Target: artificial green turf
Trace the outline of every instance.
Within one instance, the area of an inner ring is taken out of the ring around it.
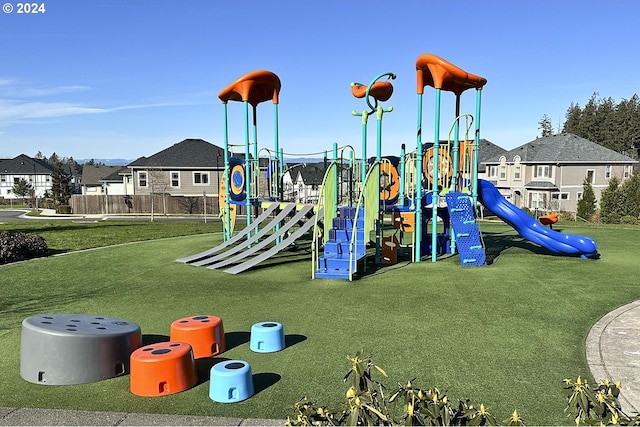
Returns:
[[[0,406],[37,407],[268,418],[287,418],[295,401],[305,395],[321,405],[341,403],[346,389],[340,380],[349,367],[345,356],[360,350],[373,353],[373,361],[388,372],[387,386],[414,378],[416,386],[446,389],[451,399],[467,399],[483,403],[502,421],[516,409],[529,425],[571,424],[563,412],[562,378],[590,377],[585,355],[585,340],[591,326],[605,313],[640,298],[639,276],[640,228],[559,224],[566,232],[594,236],[603,258],[597,261],[551,255],[519,238],[506,224],[481,224],[491,264],[483,267],[461,267],[457,256],[445,257],[437,262],[404,263],[388,267],[357,281],[311,280],[310,254],[298,253],[302,261],[276,263],[237,275],[178,263],[177,258],[197,253],[219,242],[219,234],[182,237],[74,253],[0,267],[1,304],[0,309]],[[210,314],[222,317],[230,348],[215,359],[198,361],[202,380],[191,390],[159,398],[143,398],[130,393],[128,376],[83,385],[65,386],[41,386],[24,381],[19,375],[21,322],[26,317],[49,312],[97,314],[124,318],[140,324],[145,340],[168,338],[171,321],[191,315]],[[208,398],[208,368],[225,358],[249,361],[256,381],[257,394],[243,402],[232,404],[215,403]],[[274,320],[283,323],[289,346],[279,353],[251,353],[248,340],[252,323]]]

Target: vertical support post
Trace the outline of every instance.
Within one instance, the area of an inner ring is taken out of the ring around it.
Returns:
[[[340,174],[342,174],[342,163],[337,164],[337,157],[338,149],[337,142],[334,142],[333,145],[332,162],[336,163],[336,167],[334,167],[334,198],[333,203],[334,201],[334,206],[338,206],[338,189],[339,191],[338,184],[339,186],[338,177],[338,170],[340,167]],[[326,159],[326,154],[325,157]]]
[[[225,217],[224,238],[225,242],[231,238],[230,199],[229,195],[230,183],[229,151],[228,116],[228,103],[223,103],[224,111],[224,154],[223,152],[224,160],[224,173],[226,190],[225,195],[225,203],[224,207],[225,211]]]
[[[259,181],[260,167],[258,151],[258,145],[257,122],[257,106],[253,106],[252,110],[253,116],[252,126],[253,138],[252,166],[253,166],[250,171],[253,179],[252,185],[255,198],[257,199],[259,195]],[[251,198],[248,192],[247,197],[251,205]],[[257,217],[257,205],[254,209]]]
[[[475,133],[475,144],[473,158],[473,171],[472,194],[472,202],[475,210],[477,209],[478,191],[478,172],[479,162],[480,140],[481,99],[482,89],[476,89],[476,110]]]
[[[376,160],[381,161],[382,139],[382,124],[383,112],[384,112],[383,108],[379,106],[376,110],[377,125],[376,130],[377,128],[376,139]]]
[[[422,165],[423,161],[422,136],[422,118],[423,94],[419,93],[418,95],[417,118],[417,140],[416,163],[416,185],[415,204],[416,214],[415,229],[414,262],[420,262],[422,238]]]
[[[279,169],[278,171],[274,170],[271,171],[271,175],[276,177],[275,189],[274,194],[279,195],[280,193],[280,180],[277,178],[281,175],[279,173],[281,169],[281,162],[278,161],[278,154],[280,149],[279,146],[279,135],[278,104],[274,104],[274,151],[276,158],[276,163]]]
[[[246,223],[248,227],[251,223],[251,176],[250,172],[251,168],[250,157],[250,145],[249,122],[249,105],[248,101],[243,101],[244,105],[244,116],[245,124],[244,122],[245,146],[245,190],[246,196],[245,200],[246,214]],[[247,233],[247,239],[251,237],[251,233]]]
[[[433,155],[433,174],[432,215],[432,237],[431,235],[432,248],[431,252],[432,262],[436,262],[437,256],[437,210],[439,194],[438,188],[439,176],[439,150],[440,120],[441,96],[441,88],[435,88],[435,121],[434,132]]]
[[[362,155],[361,166],[362,164],[361,173],[361,183],[365,182],[367,171],[367,130],[368,114],[366,110],[363,110],[362,115]]]
[[[404,206],[405,196],[405,164],[406,148],[404,142],[401,146],[400,160],[399,167],[400,165],[399,176],[400,181],[399,190],[399,196],[398,201],[399,205]]]
[[[456,94],[455,107],[454,137],[452,153],[453,159],[452,177],[449,190],[452,191],[456,191],[458,186],[459,170],[459,132],[460,110],[460,94]],[[451,226],[450,237],[450,249],[451,253],[455,253],[456,247],[456,237]]]
[[[452,163],[453,161],[452,178],[450,188],[451,191],[456,191],[459,172],[459,143],[460,145],[459,136],[460,107],[460,94],[456,94],[455,107],[454,137],[454,143],[452,151],[452,157],[453,155]]]

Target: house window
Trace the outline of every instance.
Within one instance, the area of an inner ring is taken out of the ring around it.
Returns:
[[[624,168],[624,177],[625,179],[629,177],[631,173],[631,166],[629,165],[625,165]]]
[[[555,200],[568,201],[569,199],[569,193],[567,192],[563,192],[561,193],[553,193],[552,195],[552,199]]]
[[[177,188],[180,187],[180,173],[175,171],[172,171],[171,174],[171,187]]]
[[[209,173],[207,172],[194,172],[193,176],[193,180],[194,184],[204,185],[208,185],[209,183]]]
[[[506,180],[506,165],[500,165],[500,172],[499,179],[502,180]]]
[[[20,179],[21,178],[15,177],[13,178],[14,184],[14,185],[19,183]]]
[[[496,178],[498,173],[498,166],[496,165],[490,165],[492,166],[488,166],[488,177],[491,178]]]
[[[577,192],[577,200],[581,200],[583,195],[583,193],[581,192]]]
[[[514,166],[514,180],[521,180],[521,167],[519,164]]]
[[[594,183],[595,170],[589,169],[591,170],[587,170],[586,177],[586,179],[587,183],[591,184],[595,184]]]
[[[2,182],[6,182],[6,177],[7,176],[3,175],[1,176],[0,177],[0,181]]]
[[[138,179],[138,183],[139,187],[147,187],[148,182],[147,181],[147,173],[145,172],[139,172]]]
[[[549,165],[539,165],[535,167],[534,172],[534,177],[541,178],[551,178],[550,167]]]
[[[545,202],[545,195],[544,193],[536,192],[531,192],[530,195],[530,208],[533,209],[544,209],[546,203]]]
[[[610,179],[611,178],[612,170],[612,166],[610,165],[606,165],[605,168],[605,177],[606,179]]]

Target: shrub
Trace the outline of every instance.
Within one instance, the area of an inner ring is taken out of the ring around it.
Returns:
[[[305,396],[293,405],[295,416],[287,419],[287,426],[354,425],[382,426],[403,425],[432,425],[473,426],[498,425],[498,419],[488,411],[484,404],[477,405],[468,400],[459,400],[456,405],[447,395],[436,388],[424,389],[414,386],[414,379],[400,385],[387,394],[385,385],[372,378],[372,368],[376,369],[381,376],[387,377],[386,372],[371,362],[371,355],[364,356],[359,351],[354,357],[348,357],[351,367],[342,380],[350,386],[345,394],[346,402],[334,408],[316,404]],[[565,412],[574,424],[640,426],[640,414],[631,416],[622,411],[618,398],[620,391],[620,383],[604,379],[594,388],[585,380],[578,376],[577,380],[563,379],[563,388],[567,399]],[[525,425],[518,412],[514,411],[511,416],[503,420],[500,425],[513,426]]]
[[[0,265],[18,261],[21,261],[38,257],[46,256],[48,248],[46,241],[43,237],[36,235],[31,235],[21,232],[0,231]]]
[[[564,211],[560,211],[562,212],[559,212],[559,221],[569,221],[574,222],[576,221],[575,214],[571,212]]]
[[[622,224],[635,225],[640,224],[640,220],[637,218],[633,216],[629,215],[626,215],[620,218],[620,224]]]

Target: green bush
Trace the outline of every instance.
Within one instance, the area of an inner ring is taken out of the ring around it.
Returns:
[[[620,218],[620,224],[635,225],[636,225],[640,224],[640,220],[636,217],[630,215],[626,215]]]
[[[62,214],[71,214],[71,206],[69,205],[59,205],[57,209],[57,213]]]
[[[558,217],[559,221],[569,221],[574,222],[576,221],[575,214],[571,212],[564,211],[560,211],[562,212],[559,212]]]
[[[46,256],[48,249],[46,241],[43,237],[35,235],[31,235],[21,232],[0,231],[0,265],[39,257]]]

